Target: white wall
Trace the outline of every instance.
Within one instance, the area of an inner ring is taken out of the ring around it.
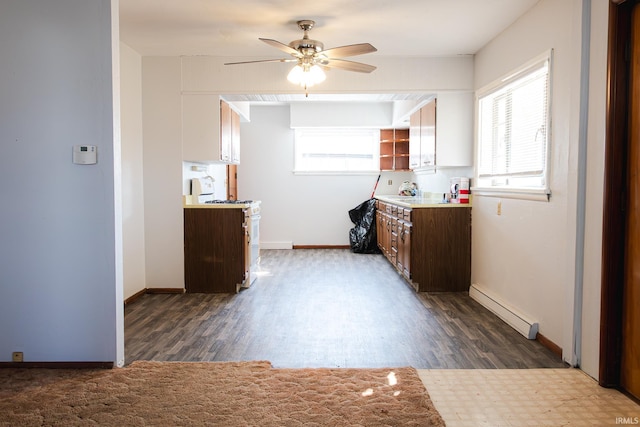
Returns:
[[[339,103],[318,101],[320,102],[295,102],[290,104],[290,125],[294,128],[314,127],[321,126],[340,128],[388,128],[394,126],[393,118],[394,106],[392,102],[343,102]]]
[[[525,15],[480,51],[476,56],[475,73],[475,85],[477,89],[506,74],[528,60],[549,49],[554,48],[552,109],[551,182],[552,196],[549,202],[532,201],[475,196],[473,200],[472,253],[472,282],[481,285],[539,323],[540,333],[562,347],[565,360],[571,360],[573,348],[573,297],[575,276],[576,206],[579,109],[580,105],[580,38],[582,9],[580,0],[542,0]],[[496,204],[502,202],[502,214],[498,217]]]
[[[183,225],[182,191],[183,187],[182,168],[181,121],[181,63],[178,57],[143,57],[142,62],[142,97],[144,145],[144,191],[146,276],[147,288],[184,288]]]
[[[472,178],[473,174],[473,167],[457,167],[455,168],[438,168],[434,171],[426,172],[419,172],[415,174],[414,179],[417,184],[419,189],[432,193],[450,193],[450,179],[454,177],[465,177]]]
[[[122,202],[123,230],[123,261],[124,283],[123,295],[125,300],[146,287],[145,260],[145,239],[143,165],[142,99],[142,59],[140,55],[124,43],[120,43],[121,57],[121,133],[122,155]]]
[[[0,51],[3,72],[0,84],[0,191],[4,201],[0,204],[0,347],[0,362],[10,361],[12,351],[23,351],[25,361],[102,361],[122,363],[124,351],[121,266],[120,216],[116,209],[120,190],[115,183],[119,181],[119,138],[118,119],[113,107],[118,90],[117,54],[118,50],[117,2],[106,0],[22,0],[2,3],[0,20]],[[71,161],[73,144],[92,144],[98,146],[98,163],[94,165],[74,165]]]
[[[587,137],[587,170],[585,220],[585,244],[583,292],[581,368],[594,378],[598,378],[599,364],[599,355],[601,283],[602,239],[605,134],[606,128],[606,102],[608,23],[608,2],[597,0],[591,0],[591,32],[589,102]]]
[[[399,192],[399,188],[404,180],[405,181],[416,182],[416,177],[414,173],[410,171],[382,171],[380,180],[376,188],[375,195],[397,195]],[[373,185],[375,188],[375,181]]]

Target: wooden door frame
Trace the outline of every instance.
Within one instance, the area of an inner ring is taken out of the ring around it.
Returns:
[[[626,222],[628,131],[628,99],[629,79],[628,46],[631,35],[631,14],[634,6],[639,0],[610,0],[609,13],[609,41],[608,45],[606,127],[604,177],[601,297],[600,355],[599,368],[599,384],[606,387],[620,387],[622,339],[622,318]]]
[[[229,200],[238,200],[237,170],[237,164],[230,164],[226,166],[226,176],[227,180],[226,185],[226,198]],[[233,188],[235,194],[231,194],[231,189]]]

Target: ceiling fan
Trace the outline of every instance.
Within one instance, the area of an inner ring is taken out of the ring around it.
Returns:
[[[346,60],[342,58],[375,52],[378,50],[369,43],[364,43],[341,46],[325,50],[322,42],[309,38],[309,32],[316,23],[312,20],[301,20],[296,23],[303,32],[302,39],[291,41],[288,45],[272,39],[262,38],[258,39],[288,54],[293,58],[272,59],[226,63],[224,65],[232,65],[254,63],[279,62],[295,62],[296,66],[291,71],[288,76],[289,81],[303,86],[305,89],[323,81],[325,77],[323,69],[333,68],[364,73],[371,73],[377,67],[367,64]]]

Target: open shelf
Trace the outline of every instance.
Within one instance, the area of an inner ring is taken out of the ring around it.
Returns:
[[[380,170],[403,170],[401,171],[409,170],[409,129],[380,129]]]

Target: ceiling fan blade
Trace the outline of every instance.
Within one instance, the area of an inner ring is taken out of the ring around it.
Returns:
[[[271,46],[281,50],[282,51],[291,55],[298,57],[302,56],[301,53],[287,45],[273,39],[259,38],[259,40],[263,41]]]
[[[368,43],[362,43],[358,44],[355,44],[332,48],[323,51],[320,53],[328,58],[340,58],[359,55],[375,52],[378,50],[375,47]]]
[[[224,63],[224,65],[235,65],[242,64],[259,63],[280,62],[296,62],[299,60],[295,59],[270,59],[268,60],[262,60],[244,61],[238,62]]]
[[[370,73],[376,69],[377,67],[367,64],[351,61],[339,59],[330,59],[321,62],[321,65],[326,67],[358,72],[366,73]]]

